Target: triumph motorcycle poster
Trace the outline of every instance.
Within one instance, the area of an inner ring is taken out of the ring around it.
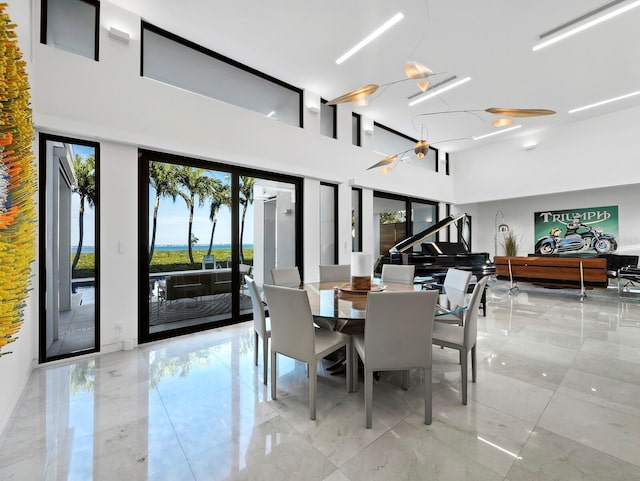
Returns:
[[[599,207],[550,211],[534,212],[535,253],[539,255],[582,253],[604,254],[617,250],[618,222],[618,206]]]

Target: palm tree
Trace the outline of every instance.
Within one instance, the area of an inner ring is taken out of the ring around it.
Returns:
[[[204,169],[194,168],[187,166],[180,166],[177,170],[177,183],[186,189],[186,191],[178,191],[178,195],[182,197],[187,205],[189,212],[188,237],[187,236],[188,253],[190,262],[194,264],[193,253],[193,246],[192,241],[194,237],[192,232],[194,211],[195,207],[196,195],[198,198],[198,204],[200,207],[204,205],[204,201],[207,197],[210,189],[210,183],[209,178],[203,175],[205,171]]]
[[[255,182],[255,178],[246,176],[240,176],[241,184],[239,188],[240,192],[240,196],[239,200],[243,207],[241,220],[240,243],[240,262],[244,264],[243,240],[245,221],[246,213],[249,205],[253,203],[253,190]]]
[[[211,177],[210,182],[210,190],[211,188],[210,196],[212,200],[210,207],[210,219],[213,223],[209,245],[207,253],[207,256],[211,256],[214,237],[220,209],[223,205],[229,206],[231,202],[230,195],[230,187],[228,184],[224,184],[219,180]]]
[[[85,200],[90,207],[95,206],[95,160],[93,156],[89,156],[83,159],[80,155],[76,154],[73,164],[77,183],[72,189],[73,192],[79,195],[80,199],[79,212],[79,237],[77,249],[72,264],[72,272],[75,270],[80,257],[83,243],[84,229],[84,220]]]
[[[160,201],[161,197],[169,197],[175,202],[178,193],[177,182],[177,174],[176,165],[159,162],[150,162],[149,167],[149,182],[155,191],[152,235],[149,252],[149,265],[151,262],[154,254],[157,226],[157,220]]]

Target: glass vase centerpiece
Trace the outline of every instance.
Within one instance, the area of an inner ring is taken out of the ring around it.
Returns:
[[[372,258],[370,253],[358,252],[353,252],[351,255],[351,289],[358,291],[366,291],[371,290],[372,280]]]

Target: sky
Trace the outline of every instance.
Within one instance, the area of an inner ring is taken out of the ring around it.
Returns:
[[[174,203],[171,198],[161,198],[158,213],[158,224],[156,234],[156,245],[186,245],[188,238],[188,226],[189,210],[183,199],[178,197]],[[203,207],[199,207],[196,200],[196,207],[194,211],[193,232],[198,239],[198,245],[208,246],[211,234],[212,223],[209,217],[210,203],[206,203]],[[231,214],[228,206],[222,206],[220,211],[213,244],[231,244]],[[95,216],[94,210],[85,203],[83,246],[95,246],[94,229]],[[72,197],[71,228],[71,246],[77,246],[79,237],[78,221],[79,217],[79,196],[75,193]],[[253,209],[251,204],[247,212],[243,242],[247,244],[253,244]],[[94,155],[94,148],[80,145],[74,145],[74,152],[83,157]],[[149,193],[149,225],[151,230],[153,216],[153,202],[155,195],[155,190],[150,186]],[[213,175],[223,180],[226,174],[210,171],[206,175]]]
[[[189,210],[183,199],[178,197],[174,203],[170,198],[161,198],[158,212],[158,224],[156,234],[156,245],[186,245],[188,237],[188,228]],[[198,245],[208,245],[211,236],[212,222],[209,218],[210,202],[202,207],[198,207],[197,203],[194,211],[193,232],[198,239]],[[214,244],[231,244],[231,215],[228,206],[223,206],[220,210],[214,238]],[[253,244],[253,209],[250,205],[245,222],[244,244]],[[156,192],[150,186],[149,213],[149,224],[151,229],[153,218],[153,200]]]
[[[85,201],[84,223],[83,246],[95,246],[95,241],[94,229],[95,219],[94,210]],[[78,194],[73,194],[71,201],[71,246],[77,246],[79,237],[79,212],[80,198]],[[95,155],[95,149],[91,147],[73,144],[74,153],[84,158]]]

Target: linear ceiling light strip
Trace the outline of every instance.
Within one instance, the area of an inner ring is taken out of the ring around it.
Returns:
[[[475,141],[496,135],[508,132],[519,128],[523,126],[521,125],[517,125],[512,127],[493,132],[488,134],[478,136],[474,136],[470,138]]]
[[[433,84],[427,88],[426,92],[419,91],[406,98],[409,100],[411,100],[422,95],[426,93],[430,93],[430,92],[455,80],[459,78],[455,75],[452,76],[445,79],[440,82]]]
[[[541,42],[537,44],[533,47],[533,51],[537,51],[585,30],[599,24],[623,14],[636,7],[640,6],[640,0],[626,4],[616,9],[587,22],[576,26],[568,30],[563,33]],[[597,9],[559,27],[539,36],[541,40],[554,32],[562,30],[566,26],[572,25],[576,22],[596,14],[607,8],[620,3],[619,1],[613,1],[601,8]]]
[[[613,98],[601,101],[581,107],[570,110],[567,112],[570,114],[585,110],[596,107],[613,102],[621,100],[638,95],[640,94],[640,91],[637,91]]]
[[[407,105],[414,106],[435,96],[452,89],[465,83],[471,80],[471,77],[467,77],[455,82],[447,85],[441,88],[435,89],[431,92],[427,93],[423,96],[419,97],[412,101]]]
[[[389,29],[405,17],[400,11],[398,13],[361,41],[336,60],[336,64],[340,64],[342,63]]]

